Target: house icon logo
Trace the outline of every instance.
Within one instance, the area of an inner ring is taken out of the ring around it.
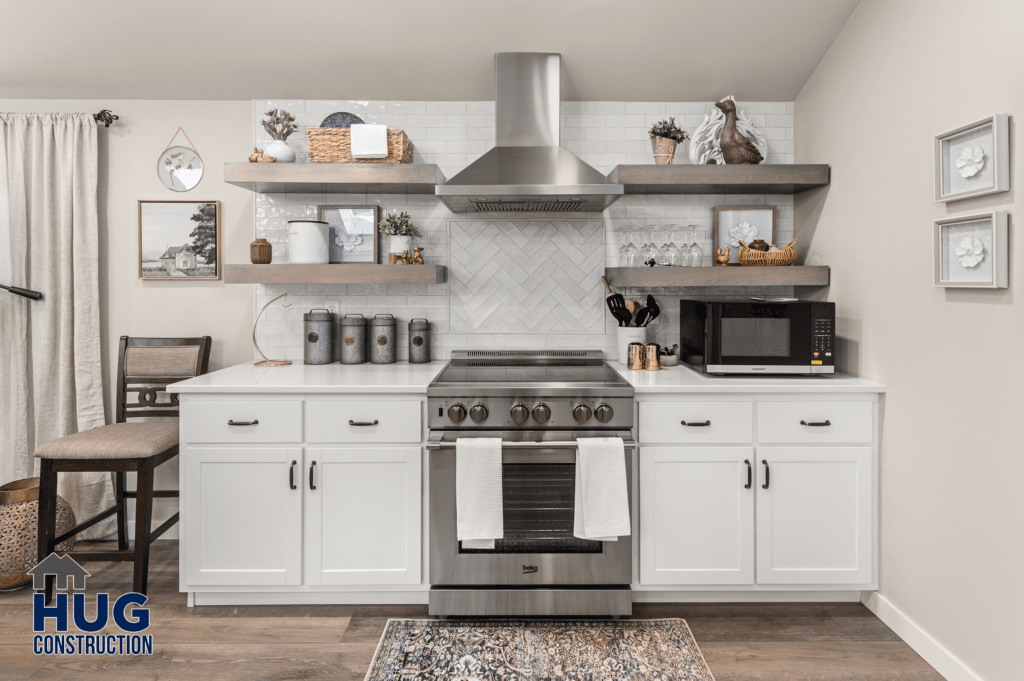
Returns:
[[[86,590],[86,580],[91,574],[70,556],[59,556],[55,553],[50,553],[46,558],[26,573],[33,576],[33,589],[39,591],[44,590],[47,576],[53,575],[55,579],[55,589],[60,590],[69,590],[69,579],[72,590]]]

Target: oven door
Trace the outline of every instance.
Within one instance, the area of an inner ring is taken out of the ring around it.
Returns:
[[[811,323],[810,306],[803,302],[723,302],[709,305],[706,338],[707,354],[705,362],[707,373],[806,373],[810,372],[811,348]]]
[[[455,477],[456,473],[455,433],[446,433],[447,442],[437,435],[429,445],[429,510],[430,582],[436,586],[469,586],[484,585],[521,587],[563,585],[629,585],[631,581],[631,537],[625,536],[609,542],[582,540],[573,536],[575,477],[575,437],[617,436],[623,433],[547,433],[550,442],[531,441],[529,435],[517,433],[514,440],[503,438],[503,489],[504,539],[496,540],[493,550],[467,549],[457,540],[456,525]],[[631,488],[631,454],[635,446],[627,430],[624,434],[627,489]],[[473,433],[481,437],[495,437],[501,434]]]

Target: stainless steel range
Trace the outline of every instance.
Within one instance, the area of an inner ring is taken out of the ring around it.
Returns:
[[[632,541],[627,535],[614,541],[583,540],[573,536],[576,437],[621,437],[625,444],[627,482],[631,488],[633,404],[634,389],[604,362],[603,352],[590,350],[508,351],[454,351],[450,362],[428,388],[430,510],[430,615],[445,616],[619,616],[631,614]],[[494,549],[465,549],[456,536],[455,445],[458,437],[497,437],[502,439],[504,538],[495,541]]]

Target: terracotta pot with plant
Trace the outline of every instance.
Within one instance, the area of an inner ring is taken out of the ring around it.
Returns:
[[[679,143],[689,139],[689,134],[676,126],[673,118],[655,123],[649,130],[655,161],[657,165],[674,165],[674,154]]]
[[[407,252],[412,252],[411,241],[413,236],[422,236],[418,228],[411,224],[410,216],[405,212],[397,214],[392,213],[387,215],[380,223],[381,233],[388,237],[387,248],[387,253],[401,255]]]

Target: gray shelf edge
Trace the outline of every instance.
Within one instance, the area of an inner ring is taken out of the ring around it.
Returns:
[[[726,287],[799,286],[819,287],[830,286],[831,272],[830,266],[807,266],[796,265],[787,267],[743,267],[739,266],[690,268],[605,268],[605,275],[611,285],[620,287],[641,288],[675,288],[705,286]],[[626,276],[620,276],[620,270],[630,270]]]
[[[831,167],[827,164],[719,165],[700,166],[687,164],[668,166],[647,164],[623,164],[615,167],[607,176],[610,181],[623,184],[626,194],[723,194],[740,193],[763,194],[794,194],[829,185],[831,177]]]
[[[336,193],[371,192],[379,190],[383,193],[397,189],[413,193],[434,194],[436,186],[443,184],[446,180],[439,166],[435,164],[322,164],[308,163],[286,164],[253,164],[246,162],[224,162],[224,182],[250,190],[266,193]],[[339,171],[346,178],[338,179]]]
[[[224,264],[223,280],[227,284],[401,284],[427,285],[445,283],[447,279],[447,267],[443,265],[393,265],[357,264],[293,265],[285,264],[256,265],[245,263]],[[430,270],[434,276],[430,278]]]

